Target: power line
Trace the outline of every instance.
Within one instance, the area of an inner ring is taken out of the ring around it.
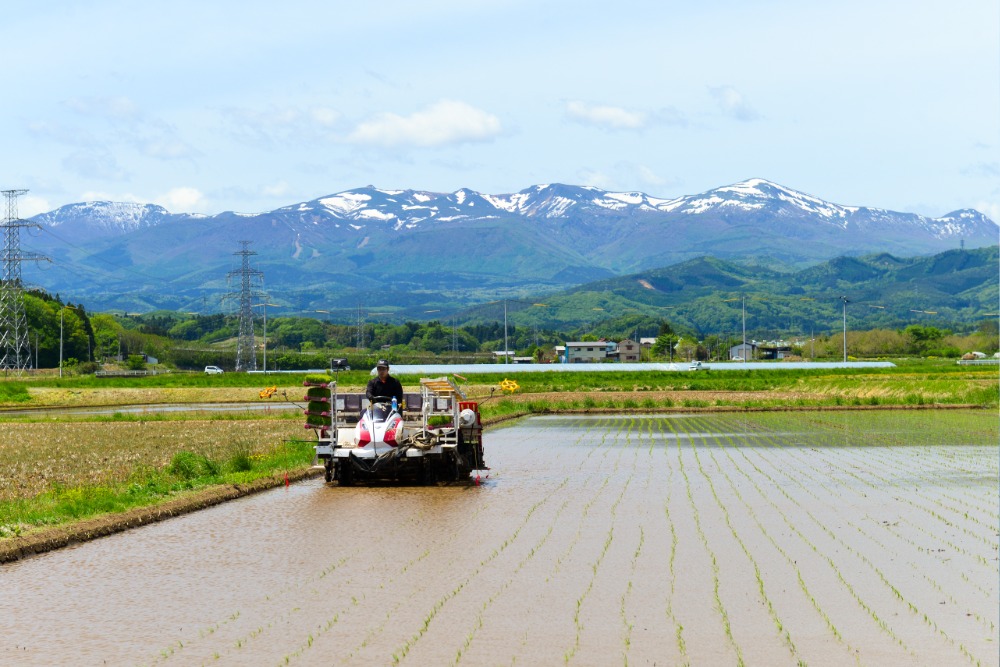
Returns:
[[[25,261],[52,261],[38,253],[22,252],[20,245],[20,229],[29,227],[40,228],[38,224],[19,219],[17,212],[17,198],[28,191],[23,189],[2,191],[6,201],[5,217],[0,225],[3,229],[2,272],[0,279],[0,370],[13,370],[19,373],[30,366],[31,359],[21,271],[21,263]]]
[[[358,350],[364,349],[365,339],[366,312],[361,303],[359,303],[357,309],[356,336],[356,345]]]

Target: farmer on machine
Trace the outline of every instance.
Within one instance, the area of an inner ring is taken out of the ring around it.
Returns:
[[[366,396],[370,402],[377,397],[395,398],[397,403],[401,404],[403,400],[403,389],[401,383],[395,378],[389,375],[389,365],[388,361],[384,359],[380,359],[376,365],[377,375],[368,382],[366,389]]]

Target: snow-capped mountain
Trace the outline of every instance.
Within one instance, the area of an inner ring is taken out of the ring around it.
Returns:
[[[512,216],[561,220],[583,216],[628,217],[662,214],[752,216],[770,215],[776,218],[813,218],[815,222],[833,224],[847,230],[853,227],[916,227],[937,238],[977,236],[985,231],[992,235],[995,224],[976,210],[964,209],[936,218],[875,208],[838,205],[757,177],[702,193],[670,199],[657,198],[641,192],[610,192],[595,187],[555,184],[537,185],[513,194],[483,194],[464,188],[448,194],[413,190],[383,190],[370,186],[349,190],[259,214],[219,214],[247,218],[271,217],[288,222],[296,220],[317,225],[329,220],[334,228],[365,229],[371,224],[394,229],[414,229],[425,223],[498,219]],[[33,219],[54,229],[82,228],[100,235],[124,235],[146,228],[181,219],[209,220],[216,216],[173,214],[158,205],[115,202],[91,202],[67,205]]]
[[[441,291],[458,295],[468,290],[489,291],[529,285],[545,290],[660,267],[705,255],[728,259],[766,256],[769,262],[799,268],[838,256],[883,252],[904,256],[932,254],[964,244],[970,248],[997,244],[998,225],[975,210],[960,210],[938,218],[858,206],[843,206],[758,178],[671,200],[637,192],[610,192],[593,187],[558,184],[536,185],[512,194],[482,194],[466,188],[449,193],[360,187],[258,214],[227,212],[211,216],[169,213],[160,206],[102,202],[68,205],[34,219],[51,230],[55,242],[34,249],[56,260],[43,287],[64,294],[106,294],[102,306],[147,309],[153,304],[172,304],[181,309],[193,295],[218,301],[240,240],[249,240],[269,287],[321,308],[335,300],[356,304],[360,295],[374,289]],[[144,290],[154,296],[135,301]]]
[[[593,187],[556,184],[537,185],[513,194],[483,194],[467,189],[444,193],[409,190],[382,190],[371,186],[346,191],[276,210],[271,213],[285,220],[297,219],[319,224],[324,220],[331,220],[355,230],[368,229],[371,224],[399,229],[414,229],[428,222],[448,222],[497,219],[513,216],[556,221],[575,220],[588,217],[604,219],[646,217],[668,214],[691,216],[707,215],[735,217],[750,216],[756,219],[768,216],[779,222],[798,218],[805,224],[832,224],[842,229],[915,228],[935,238],[978,237],[985,233],[995,241],[995,224],[975,210],[962,210],[937,218],[873,208],[835,204],[763,179],[755,178],[702,193],[671,199],[657,198],[641,192],[612,192]]]
[[[159,205],[126,202],[97,201],[67,205],[53,211],[36,216],[33,221],[56,230],[65,231],[75,236],[86,234],[102,236],[124,235],[174,219],[178,217]],[[194,217],[188,214],[180,214],[184,218]]]

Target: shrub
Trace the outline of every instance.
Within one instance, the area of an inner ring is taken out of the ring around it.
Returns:
[[[100,369],[100,365],[96,362],[83,362],[78,365],[76,370],[80,374],[93,375],[96,371]]]
[[[168,467],[168,472],[178,478],[189,481],[202,476],[211,476],[219,473],[218,465],[205,457],[188,451],[180,451],[174,455]]]
[[[129,355],[126,361],[126,368],[133,371],[144,370],[146,366],[146,362],[141,355]]]

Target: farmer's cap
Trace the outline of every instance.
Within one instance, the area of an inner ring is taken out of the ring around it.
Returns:
[[[383,359],[379,359],[377,363],[377,368],[382,368],[380,367],[389,368],[389,364],[387,360]]]

